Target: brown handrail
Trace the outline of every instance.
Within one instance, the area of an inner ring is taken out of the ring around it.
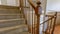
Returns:
[[[54,17],[54,15],[44,15],[47,17]]]
[[[39,25],[43,24],[48,21],[56,17],[52,16],[54,17],[49,16],[52,17],[42,23]]]

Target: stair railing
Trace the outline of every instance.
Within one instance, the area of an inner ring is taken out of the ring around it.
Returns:
[[[44,26],[42,27],[43,29],[42,30],[42,34],[53,34],[54,32],[55,27],[56,23],[57,13],[56,11],[54,15],[47,15],[45,16],[49,18],[47,19],[46,17],[47,21],[46,19],[43,23],[39,24]],[[46,28],[46,26],[47,26],[47,27]]]
[[[40,25],[44,25],[42,26],[43,29],[42,29],[42,34],[44,34],[44,33],[46,34],[47,32],[53,34],[54,28],[55,28],[55,24],[56,24],[56,17],[57,17],[57,12],[55,13],[55,15],[52,16],[51,15],[47,15],[45,17],[48,17],[49,18],[39,25],[39,24],[38,24],[39,22],[38,22],[38,17],[36,16],[34,9],[31,6],[30,4],[26,4],[29,3],[28,0],[25,0],[23,1],[23,0],[20,0],[20,7],[22,9],[23,12],[25,11],[27,14],[26,15],[24,13],[25,17],[27,17],[26,21],[27,21],[28,29],[30,33],[32,33],[32,34],[37,34],[38,33],[39,34],[41,32],[39,31],[40,30]],[[45,23],[47,23],[47,27],[46,27],[46,30],[44,26],[45,26]],[[24,10],[24,7],[26,10]],[[28,7],[28,8],[27,7]],[[26,8],[27,8],[27,9]],[[44,31],[45,30],[45,31]]]

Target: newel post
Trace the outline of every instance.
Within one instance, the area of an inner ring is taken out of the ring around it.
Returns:
[[[37,28],[36,26],[37,30],[36,28],[36,34],[39,34],[40,30],[39,32],[40,28],[39,30],[40,26],[40,16],[42,13],[42,9],[41,5],[40,7],[41,3],[39,0],[37,3]]]

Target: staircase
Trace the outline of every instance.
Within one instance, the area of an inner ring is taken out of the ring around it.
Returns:
[[[0,34],[30,34],[28,31],[28,27],[25,23],[25,19],[22,12],[18,9],[17,8],[19,7],[14,8],[16,7],[5,6],[1,6],[3,7],[0,7]],[[5,7],[7,8],[4,8]]]

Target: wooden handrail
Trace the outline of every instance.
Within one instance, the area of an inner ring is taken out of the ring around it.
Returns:
[[[50,20],[54,18],[54,16],[48,19],[42,23],[39,25],[41,25]]]
[[[47,17],[53,17],[55,15],[44,15]]]

